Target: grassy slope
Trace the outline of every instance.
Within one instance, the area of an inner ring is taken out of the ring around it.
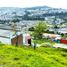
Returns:
[[[2,65],[4,67],[67,67],[67,51],[66,53],[67,50],[61,49],[50,48],[42,47],[38,48],[35,50],[34,50],[30,47],[25,47],[21,48],[10,46],[0,46],[0,65]]]

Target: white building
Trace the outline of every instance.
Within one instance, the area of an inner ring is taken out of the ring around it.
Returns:
[[[23,36],[23,44],[29,46],[27,45],[31,45],[31,38],[30,34],[26,33],[24,33]]]
[[[28,45],[26,46],[31,45],[31,38],[30,34],[26,33],[22,30],[21,31],[17,29],[19,31],[14,31],[12,27],[10,26],[0,25],[0,41],[1,43],[11,45],[11,44],[16,46],[17,45],[23,45],[21,44],[26,45]]]

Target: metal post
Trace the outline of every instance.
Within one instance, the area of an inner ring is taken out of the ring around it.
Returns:
[[[34,37],[35,42],[34,43],[34,51],[36,48],[36,37]]]

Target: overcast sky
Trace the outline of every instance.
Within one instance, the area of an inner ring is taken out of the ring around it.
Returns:
[[[39,6],[44,6],[44,5],[57,8],[63,8],[67,9],[67,0],[0,0],[0,7],[22,7],[22,8],[26,7]]]

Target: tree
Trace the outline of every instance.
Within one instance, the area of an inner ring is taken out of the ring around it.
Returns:
[[[67,38],[67,34],[64,34],[63,37],[64,38],[66,39]]]
[[[46,22],[41,22],[43,21],[39,22],[35,25],[33,34],[35,38],[41,39],[42,37],[42,33],[43,33],[47,30],[48,26],[47,26]]]
[[[32,27],[27,30],[31,31],[34,31],[34,27]]]

